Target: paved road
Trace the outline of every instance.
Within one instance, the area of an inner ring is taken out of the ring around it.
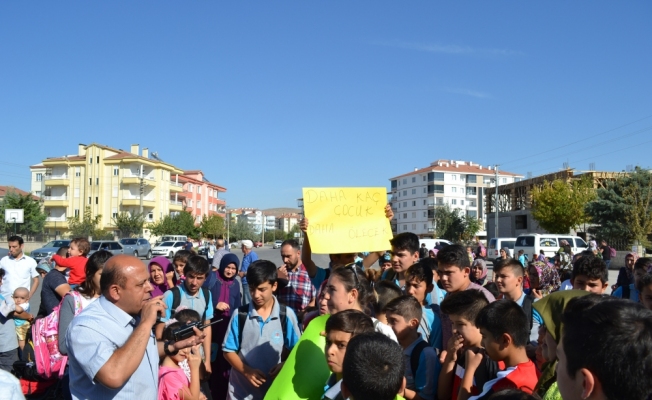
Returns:
[[[271,246],[264,246],[261,248],[257,248],[253,249],[260,259],[268,260],[273,262],[278,267],[283,264],[280,253],[280,249],[272,249]],[[313,254],[312,258],[315,263],[320,267],[324,268],[328,267],[329,259],[328,255],[317,254]],[[239,259],[242,260],[243,254],[240,249],[231,249],[231,252],[238,256]]]

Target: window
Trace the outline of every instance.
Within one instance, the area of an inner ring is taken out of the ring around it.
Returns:
[[[406,231],[407,231],[407,226],[405,223],[403,226],[403,230]]]
[[[469,201],[468,205],[471,207],[475,207],[476,206],[476,202],[474,200],[470,200],[472,201]]]
[[[92,178],[89,178],[89,185],[92,185]]]
[[[542,237],[544,238],[540,238],[540,247],[559,247],[557,243],[557,239],[555,238],[548,238]]]
[[[437,204],[439,205],[443,205],[443,198],[437,198],[436,201]]]
[[[100,158],[98,155],[96,158],[96,161],[99,165],[100,159]]]
[[[416,177],[412,177],[412,183],[415,183],[416,181]]]
[[[92,197],[89,196],[88,199],[88,204],[91,205],[92,203]]]
[[[424,174],[422,177],[423,179],[421,180],[426,181],[426,177]]]
[[[35,191],[35,195],[40,197],[42,193],[41,191]]]
[[[79,217],[79,209],[75,209],[74,211],[74,215],[75,217]]]
[[[201,186],[197,186],[197,193],[201,193]]]
[[[80,177],[81,173],[80,172],[80,167],[75,167],[75,175],[76,177]]]
[[[451,188],[453,193],[457,193],[457,187],[453,187]]]
[[[412,224],[412,230],[416,230],[416,224]]]
[[[407,183],[407,179],[405,178],[404,178],[402,183],[405,184]]]
[[[416,212],[412,212],[412,218],[416,218]]]
[[[403,207],[407,207],[407,202],[403,202]]]
[[[507,183],[507,179],[505,178],[501,178],[501,182],[502,184],[506,184]]]
[[[412,201],[412,205],[413,207],[416,206],[416,201]]]
[[[117,218],[118,215],[117,208],[112,208],[112,218]]]
[[[74,196],[75,198],[79,198],[80,196],[80,189],[78,188],[74,188]]]
[[[91,155],[89,158],[89,164],[92,164],[93,163],[93,159]]]
[[[188,201],[188,205],[189,207],[193,207],[193,200],[191,199],[189,200]]]
[[[527,216],[525,215],[519,215],[515,216],[515,229],[527,229]]]
[[[467,183],[476,183],[477,181],[477,176],[475,175],[467,175],[466,178]]]
[[[41,182],[42,181],[42,177],[43,177],[42,173],[37,173],[36,176],[36,180],[37,182]]]
[[[425,210],[423,213],[423,217],[427,217],[427,213]]]
[[[99,185],[99,178],[100,177],[96,178],[96,185]]]
[[[467,210],[467,217],[477,218],[477,211],[473,210]]]
[[[112,191],[112,197],[117,198],[118,196],[118,186],[113,186]]]
[[[423,227],[424,230],[427,229],[427,224],[424,224]]]
[[[435,193],[439,193],[443,194],[444,192],[444,185],[429,185],[428,188],[428,193],[430,194]]]
[[[95,199],[95,203],[96,205],[99,204],[99,197],[96,196]]]
[[[475,187],[467,187],[466,190],[466,194],[469,196],[475,196],[477,193],[477,188]]]
[[[464,200],[460,200],[460,205],[464,205]]]
[[[407,190],[404,190],[403,192],[403,196],[406,196],[407,194]]]
[[[403,219],[407,219],[407,213],[403,213]]]
[[[153,212],[149,212],[147,215],[148,222],[149,221],[153,221]]]
[[[425,192],[426,194],[427,190],[424,186],[423,191],[424,194]]]
[[[115,166],[113,168],[113,174],[114,176],[118,176],[119,174],[119,167]]]
[[[189,184],[188,186],[189,190],[189,192],[192,192],[194,190],[194,186],[193,184]]]
[[[202,205],[202,204],[201,200],[198,200],[197,203],[197,208],[200,209],[201,209]]]
[[[426,205],[426,201],[424,198],[423,203],[423,205]]]
[[[456,181],[457,180],[457,176],[456,174],[452,174],[451,176],[452,180]]]
[[[452,199],[451,202],[452,205],[456,205],[457,203],[457,199]]]

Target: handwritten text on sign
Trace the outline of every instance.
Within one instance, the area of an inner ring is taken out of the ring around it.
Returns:
[[[390,249],[389,240],[393,237],[389,221],[385,216],[385,207],[387,203],[386,188],[377,188],[303,188],[303,195],[304,212],[309,223],[308,233],[312,252],[321,254],[338,253],[350,253],[366,251],[378,251]]]

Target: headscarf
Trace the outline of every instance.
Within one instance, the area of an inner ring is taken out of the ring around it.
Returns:
[[[575,298],[584,296],[590,293],[582,290],[567,290],[553,293],[533,303],[533,307],[540,315],[547,330],[546,334],[551,335],[558,345],[561,337],[562,325],[561,317],[564,310],[569,301]],[[544,364],[541,376],[535,388],[536,393],[543,398],[546,393],[557,380],[555,369],[557,362],[556,360]]]
[[[166,256],[159,256],[151,259],[148,265],[148,270],[150,274],[150,279],[153,289],[151,296],[153,297],[163,295],[169,288],[167,280],[166,274],[172,270],[172,265]],[[163,272],[163,284],[158,285],[151,281],[151,270],[154,263],[160,266]]]
[[[220,262],[217,277],[221,285],[220,289],[220,293],[217,302],[223,302],[229,304],[231,286],[236,282],[235,277],[237,274],[239,267],[239,259],[235,254],[231,253],[225,253]],[[226,267],[231,264],[235,264],[236,270],[236,274],[230,278],[225,278],[224,273]],[[230,309],[226,309],[223,314],[225,316],[230,316]]]
[[[486,280],[487,272],[488,274],[488,269],[485,260],[479,258],[475,260],[474,260],[472,264],[472,267],[479,266],[482,268],[482,273],[480,277],[475,280],[475,283],[479,285],[483,286]]]
[[[538,261],[536,261],[531,263],[536,269],[539,276],[539,290],[545,295],[549,294],[559,289],[561,285],[560,277],[556,269],[549,263]]]

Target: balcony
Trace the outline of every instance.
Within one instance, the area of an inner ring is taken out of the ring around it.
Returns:
[[[45,175],[44,180],[46,186],[68,186],[70,182],[69,183],[69,178],[66,173],[62,175]]]
[[[138,175],[133,174],[129,173],[125,173],[122,179],[122,183],[125,184],[140,184],[140,179],[142,178]],[[155,186],[156,184],[155,178],[151,176],[147,175],[146,175],[142,177],[143,179],[143,184],[146,185],[151,186]]]
[[[47,217],[45,223],[44,227],[46,228],[63,229],[67,228],[68,226],[67,220],[65,215],[58,217]]]
[[[140,205],[140,197],[136,196],[125,196],[122,201],[122,205],[125,206],[134,206],[139,207]],[[152,198],[145,196],[143,199],[142,203],[144,207],[148,207],[151,208],[155,207],[156,203],[154,198]]]
[[[172,181],[170,181],[170,192],[182,192],[183,190],[183,184]]]
[[[171,200],[170,202],[170,206],[169,207],[170,211],[183,211],[183,203],[178,201]]]
[[[44,207],[65,207],[69,204],[68,203],[67,195],[63,195],[59,196],[43,196],[44,204],[43,202]]]

